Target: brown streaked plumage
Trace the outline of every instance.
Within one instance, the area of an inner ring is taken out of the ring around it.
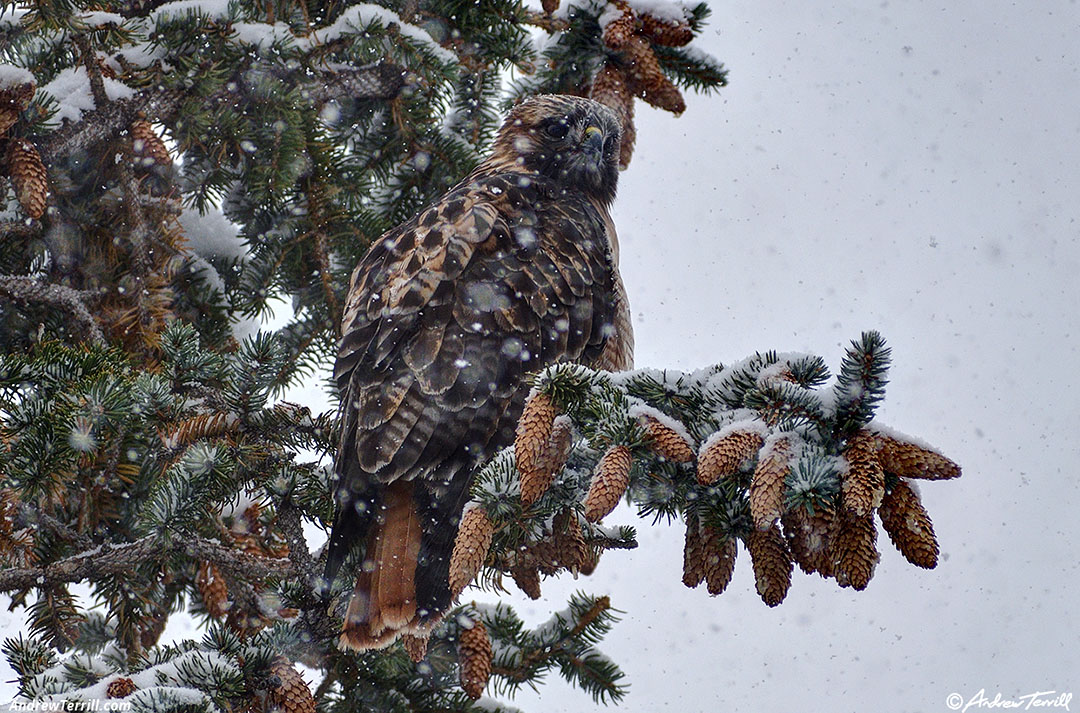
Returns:
[[[632,338],[628,309],[617,267],[617,241],[608,209],[616,194],[619,122],[609,110],[592,100],[554,95],[525,100],[511,111],[495,140],[492,152],[470,175],[416,217],[380,237],[354,271],[345,309],[335,375],[341,394],[341,440],[336,462],[338,514],[330,540],[326,577],[331,581],[351,552],[362,553],[360,572],[346,613],[340,644],[353,649],[380,648],[404,633],[424,634],[449,606],[448,561],[475,467],[511,442],[524,400],[527,374],[562,360],[608,369],[626,369],[632,364]]]

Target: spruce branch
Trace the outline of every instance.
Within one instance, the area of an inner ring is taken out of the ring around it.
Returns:
[[[80,333],[84,334],[94,345],[105,345],[105,340],[100,328],[84,302],[86,293],[61,285],[43,283],[33,278],[24,276],[0,275],[0,296],[26,304],[42,304],[60,309],[69,315]]]

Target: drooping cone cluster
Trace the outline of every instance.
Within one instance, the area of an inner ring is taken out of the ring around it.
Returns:
[[[783,513],[783,493],[785,478],[790,470],[791,442],[789,438],[781,437],[771,442],[760,454],[752,479],[749,494],[749,502],[751,515],[755,529],[761,531],[770,530]]]
[[[760,434],[752,431],[734,431],[721,437],[714,437],[706,440],[702,445],[698,457],[697,480],[702,485],[711,485],[722,477],[734,474],[742,463],[756,454],[765,442]]]
[[[475,506],[467,509],[463,514],[452,551],[449,569],[449,586],[454,597],[460,594],[479,572],[486,558],[491,545],[494,529],[494,525],[483,507]]]
[[[165,143],[145,118],[139,118],[132,123],[129,129],[132,142],[132,148],[135,155],[143,165],[169,165],[172,160]]]
[[[7,169],[13,183],[18,201],[25,212],[33,219],[39,219],[45,212],[48,196],[48,183],[46,169],[35,146],[30,142],[21,138],[11,138],[9,142],[6,160]]]
[[[269,709],[281,711],[285,713],[314,713],[316,708],[314,699],[307,684],[302,676],[286,658],[278,657],[271,665],[270,672],[281,681],[280,685],[270,690],[267,699]]]
[[[917,566],[929,569],[936,567],[939,553],[939,548],[930,518],[922,504],[917,491],[905,479],[899,479],[896,485],[884,497],[878,512],[884,529],[897,549],[908,561]]]
[[[31,99],[35,93],[36,87],[33,82],[20,82],[0,87],[0,136],[4,135],[18,120],[19,114],[27,108]]]
[[[620,165],[624,168],[628,166],[632,153],[636,134],[633,121],[633,97],[637,96],[652,105],[679,115],[685,110],[685,102],[679,90],[665,74],[653,49],[653,45],[676,47],[688,44],[693,38],[693,31],[687,21],[672,22],[644,11],[638,12],[623,0],[615,0],[610,3],[616,14],[604,27],[602,37],[604,44],[614,52],[614,57],[602,65],[593,80],[590,97],[612,108],[623,123],[623,137],[620,155]]]
[[[119,699],[127,697],[136,691],[137,687],[131,678],[122,677],[114,680],[109,683],[106,688],[106,697],[110,699]]]
[[[601,458],[594,471],[590,487],[584,502],[584,516],[588,522],[598,522],[615,508],[628,487],[632,458],[630,449],[623,445],[617,445],[609,448]]]
[[[475,700],[481,696],[490,676],[492,666],[493,650],[485,625],[477,618],[473,618],[470,628],[463,628],[459,636],[459,659],[460,681],[462,688],[469,697]]]
[[[554,516],[549,533],[540,538],[518,546],[514,551],[508,563],[508,570],[518,587],[532,599],[540,598],[540,575],[550,576],[564,570],[574,573],[585,571],[595,554],[587,543],[577,514],[568,507]]]
[[[790,586],[793,567],[792,560],[778,527],[774,524],[769,530],[752,529],[746,540],[746,545],[751,557],[757,590],[763,601],[770,607],[775,607],[783,601]]]

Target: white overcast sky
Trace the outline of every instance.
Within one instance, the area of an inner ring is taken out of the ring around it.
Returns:
[[[713,0],[713,18],[698,44],[730,68],[730,87],[710,98],[688,96],[688,111],[680,119],[638,105],[638,150],[622,181],[615,214],[636,329],[638,365],[690,369],[772,348],[821,354],[835,369],[849,340],[865,329],[879,329],[891,344],[895,361],[880,421],[931,442],[965,468],[961,480],[927,484],[921,489],[942,545],[942,563],[932,572],[909,566],[880,535],[883,558],[868,589],[860,594],[797,572],[786,602],[770,610],[758,598],[745,551],[727,593],[715,598],[680,584],[682,530],[640,523],[638,551],[607,554],[594,577],[545,581],[542,601],[518,600],[525,618],[540,623],[576,589],[608,594],[625,614],[602,648],[627,671],[632,690],[618,710],[628,713],[719,711],[878,711],[882,713],[946,711],[948,695],[1014,698],[1045,691],[1080,691],[1080,617],[1073,602],[1079,581],[1077,465],[1080,460],[1080,225],[1080,7],[1062,0],[837,3]],[[513,702],[532,713],[573,713],[603,709],[553,675],[538,695],[526,691]],[[636,522],[630,509],[619,508],[607,524]]]

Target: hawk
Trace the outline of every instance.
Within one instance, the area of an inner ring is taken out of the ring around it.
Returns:
[[[614,371],[632,366],[632,336],[627,302],[617,267],[618,247],[609,209],[616,191],[621,126],[613,112],[591,99],[545,94],[514,106],[496,136],[491,154],[467,177],[414,218],[379,237],[353,273],[342,321],[342,336],[334,374],[340,393],[340,444],[335,463],[337,513],[330,539],[325,575],[329,583],[350,554],[363,552],[358,577],[344,617],[340,646],[358,650],[386,647],[404,632],[424,636],[450,605],[449,560],[475,468],[512,440],[528,389],[527,374],[564,360]]]

